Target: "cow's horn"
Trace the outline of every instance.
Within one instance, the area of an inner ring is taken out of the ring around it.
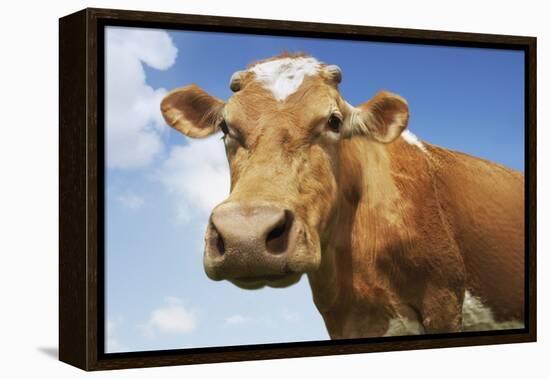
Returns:
[[[231,76],[230,81],[230,89],[234,92],[238,92],[241,88],[241,83],[244,72],[245,71],[237,71]]]
[[[328,75],[330,79],[333,83],[338,84],[341,82],[342,78],[342,72],[339,66],[335,65],[326,65],[325,70]]]

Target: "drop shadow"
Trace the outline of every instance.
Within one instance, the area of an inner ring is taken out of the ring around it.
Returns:
[[[56,347],[38,347],[37,350],[47,356],[56,360],[58,359],[58,348]]]

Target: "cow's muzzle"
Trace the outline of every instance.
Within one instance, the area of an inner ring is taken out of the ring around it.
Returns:
[[[293,211],[270,204],[246,204],[234,202],[228,202],[217,207],[211,215],[205,239],[205,249],[204,262],[206,273],[211,279],[218,280],[226,279],[243,288],[257,288],[267,285],[275,287],[283,287],[295,283],[300,277],[303,272],[297,271],[293,259],[296,253],[305,250],[305,230],[302,222],[296,218]]]

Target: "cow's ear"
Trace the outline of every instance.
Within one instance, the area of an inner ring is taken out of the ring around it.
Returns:
[[[218,126],[224,104],[222,100],[212,96],[200,88],[194,85],[191,85],[173,90],[164,97],[161,103],[161,108],[162,114],[167,123],[171,126],[187,136],[194,138],[200,138],[208,136],[218,131]]]
[[[390,143],[400,136],[403,131],[407,126],[409,117],[408,106],[406,100],[399,95],[384,91],[380,91],[374,98],[352,110],[351,125],[351,134],[363,134],[369,136],[382,143]]]

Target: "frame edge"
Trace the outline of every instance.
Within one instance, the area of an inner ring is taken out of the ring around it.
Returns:
[[[399,39],[406,43],[414,43],[431,44],[435,41],[441,45],[453,45],[458,42],[461,47],[466,41],[474,47],[495,44],[508,45],[512,48],[518,48],[529,44],[537,37],[522,35],[510,35],[490,33],[482,33],[458,31],[446,31],[427,29],[403,28],[388,26],[380,26],[353,24],[342,24],[306,21],[293,21],[265,18],[243,18],[232,16],[223,16],[153,11],[130,10],[110,8],[98,8],[92,7],[87,9],[91,18],[118,21],[144,22],[151,25],[160,24],[164,27],[177,29],[178,25],[187,25],[200,24],[208,27],[227,26],[246,29],[249,34],[268,29],[286,34],[290,30],[292,36],[299,32],[305,33],[316,32],[318,38],[330,38],[330,34],[338,34],[338,38],[346,38],[351,39],[358,35],[367,36],[372,39],[388,40],[392,42]]]
[[[529,286],[527,296],[528,297],[529,337],[532,342],[537,342],[537,271],[536,267],[537,255],[537,37],[529,37],[526,41],[526,78],[525,82],[526,106],[526,132],[528,136],[528,147],[529,155],[525,157],[528,164],[527,178],[530,181],[527,189],[529,201],[526,205],[529,216],[526,221],[528,226],[529,234],[529,241],[526,245],[528,261]]]
[[[60,214],[59,237],[59,360],[85,370],[99,370],[266,359],[364,353],[370,352],[482,345],[536,341],[536,37],[510,36],[456,32],[437,32],[435,39],[451,42],[464,38],[484,43],[488,40],[494,43],[502,43],[499,38],[506,37],[515,45],[524,47],[527,52],[527,72],[526,91],[529,95],[526,111],[528,118],[529,156],[531,180],[528,189],[530,195],[529,208],[530,241],[528,247],[530,285],[528,289],[530,327],[527,333],[513,336],[502,336],[499,342],[483,337],[466,340],[456,339],[452,342],[434,340],[427,343],[409,341],[402,343],[389,341],[385,343],[319,348],[314,351],[310,348],[269,349],[264,352],[213,353],[186,354],[160,357],[112,358],[105,359],[98,355],[99,320],[97,291],[98,249],[97,233],[98,177],[98,148],[103,141],[98,141],[97,98],[98,59],[97,42],[97,19],[124,19],[143,20],[141,14],[152,14],[157,22],[174,22],[175,18],[185,19],[187,23],[201,22],[213,25],[227,24],[234,21],[238,24],[250,22],[256,27],[272,23],[280,30],[290,24],[303,31],[308,31],[320,26],[333,28],[340,25],[291,21],[247,19],[240,18],[88,8],[59,19],[59,171],[59,210]],[[411,32],[413,38],[426,37],[427,30],[386,28],[355,25],[341,25],[357,31],[350,33],[389,34],[398,37]]]
[[[88,306],[87,285],[87,214],[86,210],[87,182],[86,168],[87,132],[86,116],[88,111],[86,104],[87,78],[87,53],[85,48],[87,36],[87,10],[82,10],[59,19],[59,186],[59,360],[84,370],[88,369],[88,339],[86,310]]]

